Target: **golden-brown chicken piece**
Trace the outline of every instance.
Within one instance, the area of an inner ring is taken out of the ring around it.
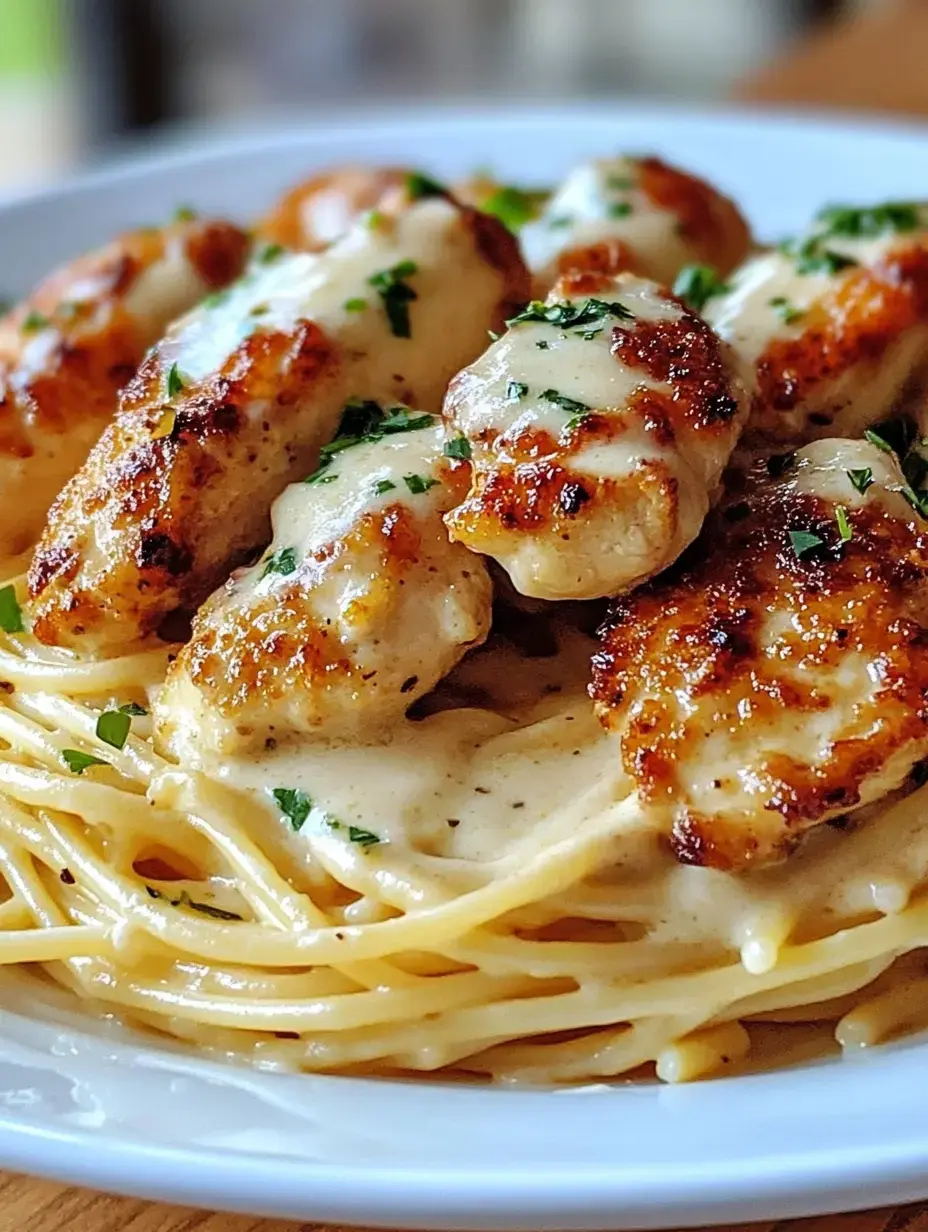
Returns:
[[[294,250],[321,251],[343,236],[363,212],[377,208],[397,188],[405,184],[411,172],[401,168],[345,166],[315,175],[285,193],[256,228],[259,238]]]
[[[624,157],[591,161],[576,168],[552,196],[540,218],[523,229],[521,237],[525,258],[536,280],[535,295],[545,296],[559,275],[578,269],[612,274],[627,270],[670,286],[683,266],[694,263],[710,265],[724,275],[746,257],[751,243],[748,225],[734,204],[706,182],[653,157]]]
[[[707,300],[705,316],[723,339],[727,340],[754,372],[755,394],[744,442],[759,446],[797,445],[814,438],[858,435],[868,425],[923,398],[928,374],[928,206],[897,202],[868,208],[832,207],[822,212],[808,234],[792,244],[749,260],[730,280],[730,289]]]
[[[435,686],[471,646],[483,641],[489,631],[492,589],[485,563],[462,547],[449,542],[441,517],[467,487],[466,464],[445,455],[446,431],[432,416],[409,412],[402,431],[391,430],[374,407],[368,408],[367,439],[357,439],[358,424],[350,422],[325,457],[330,461],[315,481],[289,486],[273,507],[274,538],[262,561],[235,576],[199,609],[191,638],[173,665],[155,711],[159,742],[180,757],[204,749],[223,754],[235,753],[295,734],[330,740],[368,736],[401,718],[412,703]],[[349,416],[366,415],[361,407],[349,410]]]
[[[730,362],[727,351],[703,321],[654,283],[632,275],[574,274],[560,280],[545,303],[533,302],[485,354],[453,380],[445,401],[445,416],[463,434],[473,458],[472,487],[467,499],[446,518],[452,538],[497,559],[521,594],[544,599],[587,599],[617,594],[667,567],[698,534],[748,411],[746,393]]]
[[[270,506],[283,488],[314,470],[321,446],[334,436],[345,403],[358,397],[437,410],[450,376],[484,347],[487,329],[499,324],[525,292],[526,274],[512,238],[499,223],[442,196],[400,201],[372,227],[362,223],[323,254],[287,253],[276,246],[263,251],[240,283],[177,323],[143,364],[122,397],[120,414],[55,504],[29,573],[34,632],[44,642],[97,649],[121,646],[161,627],[166,616],[197,606],[240,563],[270,539]]]
[[[803,447],[783,475],[760,482],[746,502],[730,503],[715,514],[691,552],[671,572],[615,605],[605,626],[590,688],[603,724],[620,734],[622,760],[645,808],[664,829],[679,861],[735,870],[784,857],[807,829],[872,801],[899,787],[928,747],[928,526],[906,500],[904,479],[893,456],[862,440],[823,440]]]
[[[226,285],[242,271],[249,245],[245,233],[228,222],[181,220],[162,228],[130,233],[60,269],[44,280],[27,300],[0,320],[0,483],[4,510],[0,525],[0,558],[15,555],[35,542],[52,501],[66,481],[79,469],[100,433],[116,412],[118,391],[130,380],[146,349],[156,341],[168,323],[212,290]]]

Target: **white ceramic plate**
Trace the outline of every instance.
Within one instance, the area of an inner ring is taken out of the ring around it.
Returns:
[[[39,1002],[7,973],[0,994],[0,1165],[143,1196],[254,1213],[358,1224],[423,1228],[609,1229],[779,1218],[928,1197],[928,1103],[924,1096],[928,1043],[916,1041],[880,1049],[852,1061],[831,1060],[766,1075],[716,1080],[683,1088],[620,1085],[579,1090],[528,1091],[271,1074],[215,1065],[87,1022],[54,1000]],[[277,191],[318,165],[350,159],[417,164],[450,175],[490,164],[515,180],[550,181],[581,157],[626,149],[658,152],[709,176],[739,199],[761,234],[774,237],[799,225],[825,200],[928,196],[928,133],[909,128],[608,106],[537,112],[395,114],[138,161],[0,209],[0,278],[4,290],[20,291],[56,262],[132,224],[163,218],[180,202],[246,217],[265,207]]]

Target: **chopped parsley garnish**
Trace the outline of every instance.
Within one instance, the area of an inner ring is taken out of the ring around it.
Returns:
[[[124,748],[131,726],[131,716],[122,710],[105,711],[98,717],[96,725],[96,735],[102,741],[119,750]]]
[[[385,216],[380,210],[372,209],[364,216],[363,223],[370,230],[377,230],[385,221]]]
[[[61,757],[71,772],[78,776],[82,775],[87,768],[96,765],[110,765],[105,760],[79,750],[65,748],[61,752]]]
[[[507,385],[506,394],[506,403],[513,403],[521,400],[524,396],[528,394],[529,388],[526,383],[514,380],[509,380]]]
[[[536,348],[543,350],[549,349],[549,342],[545,340],[539,340],[535,342]]]
[[[586,415],[590,413],[591,409],[588,405],[564,395],[553,389],[543,390],[541,396],[544,400],[552,403],[573,414],[581,414]]]
[[[228,288],[226,289],[212,292],[206,295],[201,302],[202,306],[209,308],[217,307],[225,303],[231,294]]]
[[[196,220],[198,216],[197,210],[188,205],[182,204],[175,209],[173,217],[174,221],[179,222],[187,222]]]
[[[537,217],[548,194],[542,191],[527,191],[511,186],[503,186],[494,191],[481,205],[482,211],[496,217],[509,231],[516,233]]]
[[[259,303],[251,308],[249,314],[251,316],[259,316],[266,315],[270,310],[270,304],[266,303]]]
[[[422,413],[412,414],[407,408],[398,407],[385,417],[380,424],[376,434],[384,434],[388,435],[423,429],[430,426],[434,423],[434,416],[428,413]]]
[[[440,481],[433,477],[416,474],[408,474],[403,477],[409,492],[416,495],[425,493],[431,488],[438,485]]]
[[[227,921],[242,921],[243,917],[237,913],[226,910],[204,902],[192,899],[188,891],[182,890],[178,898],[172,899],[162,891],[150,885],[146,885],[146,892],[154,899],[163,899],[174,907],[186,907],[216,919]]]
[[[388,479],[383,479],[375,482],[373,488],[375,495],[381,495],[396,488],[396,484]]]
[[[775,296],[768,301],[769,305],[785,324],[792,324],[802,319],[805,314],[804,311],[793,306],[785,296]]]
[[[288,547],[279,550],[266,559],[263,570],[260,576],[260,580],[273,573],[285,576],[294,573],[297,568],[296,548]]]
[[[609,316],[624,320],[633,319],[633,314],[619,302],[589,298],[583,302],[559,301],[552,304],[547,304],[540,300],[533,300],[518,314],[505,322],[510,327],[523,323],[535,322],[551,324],[565,329],[600,324]]]
[[[866,429],[864,433],[865,439],[882,451],[889,453],[894,452],[892,445],[878,432],[873,429]]]
[[[589,418],[591,413],[588,409],[571,417],[564,426],[567,431],[571,431],[577,428]]]
[[[345,310],[350,313],[356,313],[364,311],[368,306],[368,301],[360,297],[353,297],[345,301],[343,306]]]
[[[824,540],[817,534],[810,532],[798,530],[788,530],[792,548],[797,558],[801,559],[807,554],[824,545]]]
[[[308,817],[313,806],[312,801],[306,793],[300,790],[280,787],[273,789],[272,794],[281,812],[288,820],[293,830],[297,832],[301,829]]]
[[[268,264],[273,262],[285,253],[285,247],[279,243],[268,243],[257,254],[257,260],[263,264]]]
[[[840,205],[824,207],[815,218],[822,226],[824,234],[850,238],[871,238],[890,232],[905,232],[915,230],[919,224],[919,207],[917,203],[900,201],[885,203],[867,207],[855,207]]]
[[[428,176],[420,172],[414,171],[409,174],[406,179],[406,189],[410,200],[417,200],[432,197],[443,197],[448,195],[448,190],[442,185]]]
[[[24,628],[21,609],[17,598],[15,588],[11,583],[0,588],[0,629],[11,634],[23,632]]]
[[[730,289],[728,284],[721,278],[715,268],[707,265],[689,264],[681,269],[673,285],[673,294],[682,300],[696,312],[701,312],[710,298],[726,292]]]
[[[446,457],[462,460],[470,460],[472,457],[472,448],[468,439],[463,435],[459,435],[445,442],[443,449],[443,453]]]
[[[873,482],[872,468],[866,468],[846,470],[846,473],[852,485],[858,493],[864,495]]]
[[[796,259],[796,271],[801,275],[819,273],[830,275],[837,273],[844,269],[856,266],[858,262],[853,258],[829,248],[825,244],[826,236],[819,234],[808,237],[797,245],[789,242],[782,249]]]
[[[135,702],[131,702],[120,705],[118,708],[121,713],[134,717],[142,717],[148,715],[148,710]]]
[[[168,397],[173,398],[183,390],[187,384],[187,380],[180,370],[177,362],[174,362],[170,368],[166,380],[166,388]]]
[[[48,317],[33,309],[27,314],[22,323],[21,329],[25,332],[36,332],[50,326],[50,321]]]
[[[627,202],[613,202],[608,205],[607,210],[608,217],[615,219],[626,217],[632,213],[632,205]]]
[[[347,831],[349,841],[365,848],[381,843],[381,838],[373,832],[354,825],[347,825],[335,819],[326,819],[326,823],[329,828],[336,831],[342,830]]]
[[[837,505],[835,509],[835,518],[839,532],[839,539],[841,543],[845,543],[851,540],[853,534],[853,530],[849,520],[847,508],[843,505]]]
[[[547,224],[549,229],[561,229],[571,226],[573,222],[572,216],[563,215],[551,218]]]
[[[344,408],[336,437],[321,449],[318,469],[303,481],[308,484],[329,483],[336,477],[325,474],[337,454],[358,444],[380,441],[384,436],[419,430],[429,427],[434,423],[434,416],[428,413],[411,413],[406,407],[398,406],[386,411],[376,402],[371,400],[351,400]]]
[[[388,269],[377,272],[368,279],[368,283],[378,291],[393,334],[397,337],[407,338],[411,336],[409,304],[418,298],[417,293],[405,280],[419,271],[416,263],[410,260],[405,260]]]
[[[611,175],[606,178],[606,188],[612,191],[625,191],[635,188],[635,182],[631,177],[623,175]]]

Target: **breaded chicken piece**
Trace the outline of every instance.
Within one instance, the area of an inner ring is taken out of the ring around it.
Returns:
[[[190,220],[124,235],[103,248],[75,260],[47,277],[28,299],[0,320],[0,491],[4,501],[0,525],[0,558],[15,555],[35,543],[49,508],[64,483],[79,469],[100,433],[116,412],[118,392],[133,375],[147,348],[159,338],[168,323],[212,290],[226,285],[242,271],[249,245],[246,234],[228,222]]]
[[[524,256],[536,280],[535,295],[544,296],[559,276],[573,270],[596,271],[609,274],[630,271],[670,286],[681,268],[688,264],[707,264],[726,274],[744,259],[752,245],[748,225],[735,205],[709,184],[654,157],[623,157],[588,162],[575,168],[550,199],[541,217],[524,228],[521,235]]]
[[[396,189],[406,183],[410,173],[406,169],[356,166],[337,167],[315,175],[286,192],[256,227],[258,238],[295,250],[321,251],[343,236],[364,212],[375,209]]]
[[[728,341],[754,373],[755,394],[744,443],[759,446],[797,445],[815,438],[858,435],[868,425],[923,398],[928,372],[928,206],[897,202],[869,208],[833,207],[822,212],[807,236],[783,248],[750,259],[730,280],[730,290],[709,300],[703,313],[721,337]]]
[[[415,699],[432,689],[469,648],[483,641],[489,632],[492,588],[485,564],[462,547],[449,542],[441,517],[467,486],[466,464],[442,453],[448,439],[444,427],[431,416],[408,412],[407,430],[380,435],[375,407],[366,441],[350,425],[325,456],[329,461],[314,480],[289,487],[273,506],[274,540],[260,563],[236,575],[204,604],[194,620],[193,636],[172,666],[155,712],[159,743],[180,757],[204,749],[223,754],[242,752],[295,733],[333,740],[354,738],[399,720]]]
[[[490,349],[451,383],[445,402],[445,416],[463,435],[474,460],[469,497],[445,518],[452,538],[499,561],[521,594],[542,599],[587,599],[617,594],[667,567],[698,534],[747,414],[747,399],[724,346],[703,321],[657,285],[632,275],[574,274],[560,280],[545,303],[533,302]]]
[[[804,446],[784,474],[757,484],[748,502],[732,503],[715,514],[691,552],[668,574],[615,605],[602,632],[602,648],[595,658],[591,692],[604,725],[620,734],[622,761],[645,808],[665,830],[680,862],[735,870],[781,859],[808,829],[877,799],[901,786],[916,762],[928,755],[928,527],[904,497],[906,485],[894,457],[865,441],[831,439]]]
[[[334,435],[344,405],[358,397],[437,410],[450,376],[482,349],[488,328],[499,324],[525,292],[526,276],[513,239],[499,223],[442,197],[401,204],[372,228],[362,223],[323,254],[285,253],[278,246],[263,250],[240,283],[178,322],[149,356],[121,398],[121,412],[53,507],[29,573],[34,634],[44,642],[98,651],[122,646],[158,629],[176,611],[192,611],[234,568],[270,539],[270,505],[288,484],[303,478],[316,467],[321,446]]]

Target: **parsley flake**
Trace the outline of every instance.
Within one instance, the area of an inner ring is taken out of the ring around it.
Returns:
[[[919,207],[917,203],[897,201],[866,207],[854,207],[842,205],[828,206],[819,211],[815,221],[822,225],[824,234],[838,237],[859,238],[871,238],[890,232],[906,232],[916,230],[919,224]]]
[[[463,435],[459,435],[446,441],[443,448],[443,452],[444,456],[455,459],[464,460],[470,460],[472,457],[472,448],[468,439]]]
[[[48,317],[33,309],[25,317],[22,322],[21,329],[26,333],[37,332],[50,326],[50,321]]]
[[[134,717],[142,717],[148,715],[148,710],[134,702],[130,702],[119,706],[118,708],[121,713]]]
[[[537,217],[547,197],[547,193],[540,191],[527,191],[511,186],[504,186],[499,188],[483,201],[481,207],[482,211],[496,217],[510,232],[517,233],[527,224]]]
[[[7,633],[13,634],[24,632],[22,613],[16,594],[15,588],[11,583],[0,588],[0,629]]]
[[[787,325],[792,324],[802,319],[805,315],[804,311],[793,306],[785,296],[775,296],[768,301],[769,306],[773,309],[776,315]]]
[[[96,735],[102,741],[119,750],[124,748],[131,726],[131,719],[130,715],[121,710],[106,711],[99,715],[96,725]]]
[[[302,790],[279,787],[272,790],[272,794],[281,812],[288,820],[293,830],[298,833],[306,821],[313,806],[311,798]]]
[[[846,543],[850,541],[853,534],[853,530],[849,520],[847,508],[843,505],[837,505],[835,509],[835,517],[839,532],[839,539],[841,543]]]
[[[288,547],[279,550],[266,559],[263,570],[258,580],[262,580],[267,576],[274,573],[284,576],[290,575],[296,571],[297,565],[296,548]]]
[[[170,368],[166,380],[166,388],[168,397],[172,398],[178,395],[185,387],[187,383],[187,378],[181,373],[178,363],[174,362]]]
[[[227,921],[242,921],[243,917],[237,913],[226,910],[205,902],[194,900],[186,890],[182,890],[178,898],[172,899],[162,891],[150,885],[146,885],[146,892],[154,899],[163,899],[174,907],[186,907],[216,919]]]
[[[377,290],[394,336],[404,338],[411,338],[409,304],[418,298],[417,293],[405,280],[419,271],[416,263],[410,260],[405,260],[392,267],[378,272],[368,278],[368,284]]]
[[[853,487],[861,494],[864,495],[873,482],[872,468],[865,468],[847,470],[846,473]]]
[[[258,262],[262,264],[268,264],[272,263],[278,259],[284,254],[285,250],[284,246],[279,243],[270,243],[263,246],[256,255]]]
[[[345,311],[352,313],[358,313],[364,311],[368,306],[368,301],[361,297],[353,297],[345,301],[343,305]]]
[[[817,234],[806,239],[797,245],[788,242],[784,247],[784,251],[796,259],[796,272],[802,276],[817,273],[832,275],[848,268],[856,266],[858,262],[853,258],[827,247],[824,235]]]
[[[715,267],[699,264],[688,264],[681,269],[673,285],[673,294],[682,300],[696,312],[701,313],[709,299],[728,291],[730,287],[719,275]]]
[[[506,321],[508,327],[530,322],[548,323],[563,328],[568,328],[601,324],[607,316],[625,320],[633,319],[633,314],[621,303],[614,301],[605,301],[590,297],[582,303],[567,301],[560,301],[550,304],[540,300],[532,300],[520,313]]]
[[[417,474],[410,474],[403,477],[405,483],[411,494],[423,494],[441,482],[437,479],[429,476],[424,476]]]
[[[374,493],[377,495],[382,495],[389,491],[395,490],[396,486],[397,485],[388,479],[383,479],[375,482],[373,486]]]
[[[336,819],[326,818],[326,826],[335,831],[347,831],[349,841],[365,848],[382,843],[381,838],[373,832],[354,825],[346,825]]]
[[[430,177],[416,170],[406,176],[406,191],[411,201],[433,197],[448,197],[448,190],[442,185]]]
[[[541,396],[544,400],[552,403],[573,414],[579,413],[585,416],[592,412],[588,405],[564,395],[553,389],[543,390]]]
[[[529,388],[526,383],[514,380],[509,380],[507,386],[506,395],[507,393],[506,402],[511,404],[519,401],[528,394]]]
[[[788,530],[792,548],[797,558],[801,559],[807,554],[824,545],[824,541],[818,534],[799,530]]]
[[[198,214],[196,210],[187,204],[182,204],[177,207],[174,212],[173,219],[176,222],[189,222],[198,219]]]
[[[632,205],[627,202],[613,202],[608,205],[607,210],[607,217],[614,219],[619,219],[629,216],[632,212]]]
[[[61,751],[61,758],[73,774],[81,776],[88,767],[98,765],[109,765],[105,760],[79,750],[66,748]]]

